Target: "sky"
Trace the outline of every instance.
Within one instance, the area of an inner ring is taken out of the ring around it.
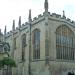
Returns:
[[[6,24],[7,28],[7,31],[10,31],[12,28],[13,20],[15,20],[16,26],[17,28],[18,25],[18,21],[20,15],[22,19],[22,23],[24,23],[28,21],[29,8],[30,10],[31,8],[32,14],[32,18],[33,18],[39,15],[39,14],[43,14],[44,10],[44,1],[46,0],[0,0],[0,28],[2,31],[3,32]],[[61,15],[64,13],[62,12],[64,9],[66,17],[72,19],[70,20],[74,20],[75,22],[75,0],[48,0],[49,6],[49,12],[52,13],[56,13]]]

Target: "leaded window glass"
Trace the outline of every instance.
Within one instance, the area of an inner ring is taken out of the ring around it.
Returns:
[[[61,59],[70,60],[74,60],[74,52],[75,48],[74,45],[74,34],[72,30],[68,27],[64,25],[62,25],[56,29],[56,55],[57,59]]]
[[[40,31],[37,29],[33,31],[33,59],[40,59]]]

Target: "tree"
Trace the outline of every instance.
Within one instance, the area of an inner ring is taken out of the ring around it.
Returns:
[[[0,70],[3,66],[3,63],[1,59],[0,62]]]
[[[2,61],[2,66],[6,65],[7,66],[12,67],[16,67],[16,64],[14,60],[9,57],[4,57]]]
[[[4,57],[1,61],[0,59],[0,69],[3,69],[1,68],[5,69],[6,68],[6,75],[10,75],[8,74],[12,73],[12,67],[16,67],[16,63],[15,62],[12,58],[8,57]],[[5,67],[5,66],[6,66],[7,67]]]

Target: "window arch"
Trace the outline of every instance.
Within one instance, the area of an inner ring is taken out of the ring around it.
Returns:
[[[74,34],[72,30],[68,27],[64,25],[59,26],[56,30],[56,55],[57,59],[61,59],[70,60],[74,60],[74,48],[75,50],[74,45]]]
[[[26,34],[23,34],[22,37],[22,61],[26,60],[25,59],[25,53],[26,41]]]
[[[40,59],[40,30],[39,29],[35,29],[33,32],[33,59]]]

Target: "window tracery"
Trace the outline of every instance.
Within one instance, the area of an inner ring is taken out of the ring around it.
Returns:
[[[58,27],[56,31],[56,53],[57,59],[63,59],[70,60],[74,60],[74,48],[75,50],[74,43],[74,34],[71,29],[64,25],[63,25],[59,27]]]

